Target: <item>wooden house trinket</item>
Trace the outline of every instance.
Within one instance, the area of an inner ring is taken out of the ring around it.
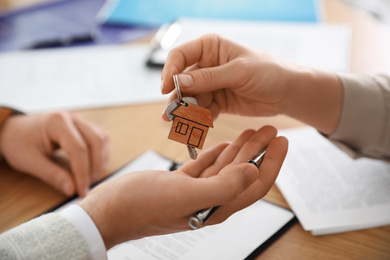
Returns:
[[[180,105],[174,110],[170,113],[174,116],[173,122],[168,138],[194,148],[202,149],[209,127],[213,127],[213,122],[211,112],[209,109],[205,108],[187,102],[182,105]]]

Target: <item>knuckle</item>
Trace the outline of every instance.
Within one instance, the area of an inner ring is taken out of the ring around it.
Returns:
[[[245,57],[240,57],[231,61],[234,67],[240,68],[240,72],[242,72],[237,75],[242,77],[239,78],[244,78],[248,77],[248,73],[249,73],[254,70],[253,69],[254,65],[253,66],[253,61],[251,58]]]
[[[250,60],[248,58],[244,57],[241,57],[234,59],[234,61],[232,61],[235,65],[236,66],[242,67],[243,68],[250,67]]]
[[[69,113],[64,111],[58,111],[60,112],[55,112],[50,114],[49,116],[49,120],[53,122],[63,122],[67,121],[69,117]]]
[[[220,61],[220,47],[222,39],[219,35],[215,34],[207,34],[201,38],[202,51],[202,55],[198,65],[201,67],[209,67],[218,66]]]
[[[73,153],[76,155],[83,155],[88,153],[88,148],[86,144],[84,143],[76,142],[74,147],[73,149]]]
[[[44,120],[45,128],[45,135],[50,136],[56,140],[54,141],[59,141],[64,138],[62,134],[63,133],[68,131],[69,129],[69,113],[65,112],[55,112],[47,114]]]
[[[99,135],[99,136],[102,143],[108,143],[110,139],[109,135],[107,134],[109,133],[103,132]]]
[[[277,133],[277,130],[274,126],[270,125],[266,125],[262,127],[264,130],[271,131]]]
[[[104,131],[103,130],[101,131],[97,131],[96,134],[94,144],[100,148],[102,148],[108,145],[110,138],[108,134]]]
[[[204,68],[206,69],[201,70],[201,75],[205,82],[213,82],[213,78],[214,78],[212,73],[210,69],[208,68]]]
[[[251,136],[256,133],[256,130],[252,129],[247,129],[243,131],[242,135],[245,136]]]
[[[200,40],[209,42],[214,43],[219,43],[222,39],[222,38],[219,34],[215,33],[208,33],[200,37]]]
[[[263,136],[256,135],[252,135],[254,136],[247,141],[251,146],[259,147],[257,146],[261,147],[265,146],[265,144],[267,141],[267,139],[263,138]]]

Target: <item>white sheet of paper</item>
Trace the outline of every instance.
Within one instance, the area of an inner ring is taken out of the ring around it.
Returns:
[[[194,231],[190,231],[167,235],[150,237],[124,243],[117,246],[108,251],[108,259],[123,259],[164,260],[183,259],[187,260],[196,259],[243,259],[249,255],[278,231],[291,220],[294,218],[294,214],[290,211],[278,206],[262,200],[236,213],[223,223]],[[139,157],[106,180],[109,180],[130,172],[144,170],[167,170],[173,165],[171,161],[152,151],[147,151]],[[73,204],[79,203],[81,199],[77,198],[59,207],[55,212],[58,212]]]
[[[345,25],[328,25],[317,23],[294,23],[242,21],[182,18],[177,21],[181,28],[181,32],[170,48],[156,52],[153,58],[153,62],[164,64],[166,58],[169,51],[173,48],[183,43],[197,38],[208,33],[216,33],[248,47],[277,56],[296,63],[323,69],[346,72],[349,71],[350,61],[351,29]]]
[[[282,193],[297,216],[305,230],[310,230],[315,235],[334,233],[386,225],[390,225],[390,163],[378,160],[366,158],[352,159],[342,151],[312,128],[303,128],[301,129],[283,131],[279,134],[286,136],[289,140],[289,151],[276,183]]]
[[[161,101],[167,99],[161,93],[160,89],[161,81],[161,70],[146,67],[145,62],[150,50],[148,46],[141,45],[121,46],[87,47],[4,53],[0,54],[0,104],[20,109],[25,112],[36,112],[66,109],[75,109]]]
[[[216,259],[244,259],[252,253],[255,249],[266,241],[294,217],[292,212],[262,200],[261,200],[243,210],[234,214],[227,220],[221,224],[207,227],[194,231],[190,231],[167,235],[144,238],[136,241],[129,241],[111,249],[108,253],[108,259],[113,260],[131,260],[135,259],[152,260],[170,260],[174,259],[179,260]]]

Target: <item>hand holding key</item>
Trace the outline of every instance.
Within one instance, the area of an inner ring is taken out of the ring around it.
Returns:
[[[195,160],[198,157],[195,148],[202,149],[209,127],[213,127],[213,123],[211,113],[208,109],[198,106],[196,99],[189,97],[182,97],[176,74],[173,77],[177,95],[177,99],[168,104],[166,108],[166,112],[168,119],[173,121],[172,127],[168,137],[169,139],[174,140],[187,145],[187,148],[191,159]]]
[[[279,114],[284,114],[313,126],[325,134],[332,134],[338,125],[341,114],[343,101],[343,89],[340,79],[336,73],[300,66],[267,54],[252,50],[217,35],[206,35],[181,45],[173,49],[169,54],[162,72],[161,90],[164,95],[170,93],[173,89],[172,75],[177,74],[181,87],[181,91],[187,95],[196,98],[200,106],[210,109],[214,120],[221,113],[226,113],[247,116],[271,116]],[[169,100],[173,100],[176,96],[172,95]],[[164,114],[162,119],[167,120]]]

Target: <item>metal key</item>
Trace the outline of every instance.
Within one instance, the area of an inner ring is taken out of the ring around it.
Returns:
[[[177,99],[169,103],[166,107],[166,113],[168,117],[169,120],[173,121],[173,120],[175,116],[171,113],[175,110],[181,105],[186,105],[186,103],[190,103],[196,105],[197,105],[197,102],[195,98],[189,97],[182,97],[182,99],[181,100]]]
[[[190,157],[191,159],[196,160],[197,156],[197,152],[195,148],[187,145],[187,149]]]
[[[179,83],[177,77],[177,75],[174,75],[173,78],[178,98],[175,100],[169,103],[166,108],[166,113],[169,119],[169,120],[173,121],[175,116],[171,113],[175,110],[181,105],[185,105],[189,103],[196,105],[197,105],[197,102],[195,98],[189,97],[182,97],[181,92],[179,87]],[[195,148],[188,145],[187,144],[187,148],[190,158],[194,160],[197,158],[197,152]]]
[[[168,104],[166,108],[166,113],[169,120],[173,121],[175,116],[171,113],[176,110],[179,106],[188,104],[189,103],[196,105],[197,105],[197,102],[195,98],[189,97],[183,97],[181,100],[177,99]],[[194,160],[197,158],[197,152],[195,148],[188,145],[187,144],[187,148],[190,158]]]

